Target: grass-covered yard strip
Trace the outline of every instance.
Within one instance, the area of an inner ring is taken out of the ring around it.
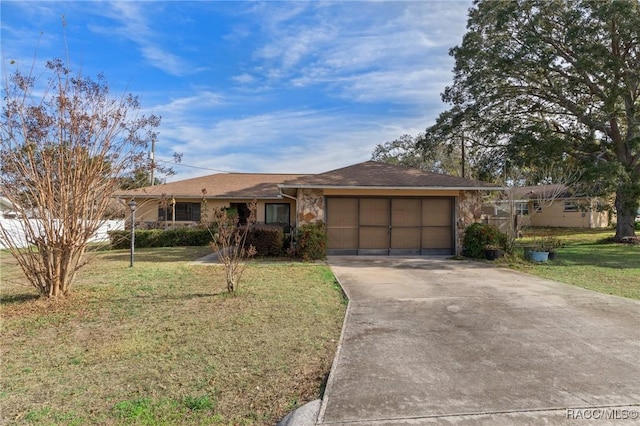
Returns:
[[[556,228],[533,228],[528,230],[524,238],[518,243],[525,245],[534,238],[542,236],[551,236],[559,238],[565,243],[564,247],[557,250],[558,255],[556,259],[547,263],[535,264],[508,259],[504,261],[512,267],[534,275],[601,292],[640,300],[640,246],[636,245],[614,243],[609,240],[616,233],[611,229],[578,229]]]
[[[0,339],[2,366],[0,397],[2,423],[79,424],[273,424],[293,408],[318,397],[334,356],[346,305],[328,266],[316,264],[253,262],[247,270],[237,297],[227,296],[219,265],[192,265],[190,261],[208,252],[206,248],[138,249],[134,268],[129,268],[127,251],[101,252],[94,263],[81,272],[68,300],[51,303],[30,297],[33,291],[22,283],[8,254],[0,253],[2,264],[2,333]]]

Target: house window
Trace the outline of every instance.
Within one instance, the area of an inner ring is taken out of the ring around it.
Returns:
[[[265,206],[265,224],[271,224],[282,225],[284,232],[290,232],[290,204],[286,203],[266,203]]]
[[[579,206],[573,201],[564,201],[564,212],[578,212],[579,210]]]
[[[528,203],[524,202],[518,202],[520,203],[515,203],[515,211],[517,215],[522,215],[520,216],[528,215],[529,213]]]
[[[175,210],[175,221],[190,221],[199,222],[201,219],[201,203],[188,203],[176,202],[175,207],[168,203],[166,206],[160,206],[158,210],[158,221],[174,221],[173,214]]]

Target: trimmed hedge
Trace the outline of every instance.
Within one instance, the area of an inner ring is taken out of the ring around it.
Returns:
[[[135,230],[135,247],[140,248],[168,247],[187,246],[204,246],[212,243],[212,236],[208,229],[202,228],[175,228],[177,229],[160,230],[162,229],[140,230]],[[109,231],[110,244],[112,249],[125,249],[130,247],[130,230]]]
[[[297,233],[297,256],[301,258],[305,261],[320,260],[326,259],[327,249],[327,235],[325,231],[324,225],[321,221],[320,223],[306,224],[299,227]]]
[[[283,255],[284,251],[284,233],[281,226],[271,225],[252,225],[249,230],[246,237],[245,246],[253,245],[256,250],[256,256],[277,257]]]
[[[507,235],[498,230],[496,227],[483,223],[474,223],[465,229],[465,235],[463,243],[463,255],[467,257],[476,258],[485,258],[485,246],[490,245],[498,246],[503,249],[505,249],[507,244]]]

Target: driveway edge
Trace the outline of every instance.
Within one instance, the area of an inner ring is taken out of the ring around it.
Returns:
[[[337,362],[340,357],[345,336],[345,332],[348,319],[349,319],[352,305],[350,296],[345,288],[333,270],[331,271],[335,279],[340,286],[344,295],[345,295],[348,301],[342,326],[341,332],[333,362],[329,374],[323,395],[321,404],[316,424],[322,424],[323,422],[325,412],[328,402],[328,394],[333,385],[336,373],[335,372],[338,362]],[[329,268],[331,269],[331,267],[328,263]]]

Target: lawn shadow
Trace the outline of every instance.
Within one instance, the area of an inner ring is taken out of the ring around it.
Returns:
[[[19,294],[0,295],[0,305],[5,305],[16,304],[30,301],[35,300],[40,298],[40,296],[36,294],[28,293],[21,293]]]
[[[161,294],[151,293],[137,293],[133,294],[129,297],[123,297],[110,299],[110,302],[128,302],[132,300],[132,298],[145,300],[145,303],[150,303],[154,304],[161,303],[165,301],[186,301],[198,299],[204,299],[209,298],[214,300],[227,298],[234,296],[221,289],[220,291],[209,293],[195,293],[173,294],[169,294],[165,293]]]
[[[157,249],[146,249],[142,251],[134,251],[134,262],[166,263],[171,262],[194,261],[212,252],[206,249],[202,250],[191,250],[187,251],[183,248],[161,248]],[[113,252],[101,253],[100,257],[106,260],[117,262],[130,262],[130,252],[119,250]]]
[[[594,243],[592,244],[582,244],[579,248],[577,245],[574,249],[566,248],[570,251],[558,250],[558,257],[548,265],[569,266],[593,266],[616,269],[631,269],[640,268],[640,251],[636,250],[636,253],[622,253],[618,250],[611,250],[601,249],[602,245]],[[591,250],[587,251],[579,250],[581,248],[590,248]]]

